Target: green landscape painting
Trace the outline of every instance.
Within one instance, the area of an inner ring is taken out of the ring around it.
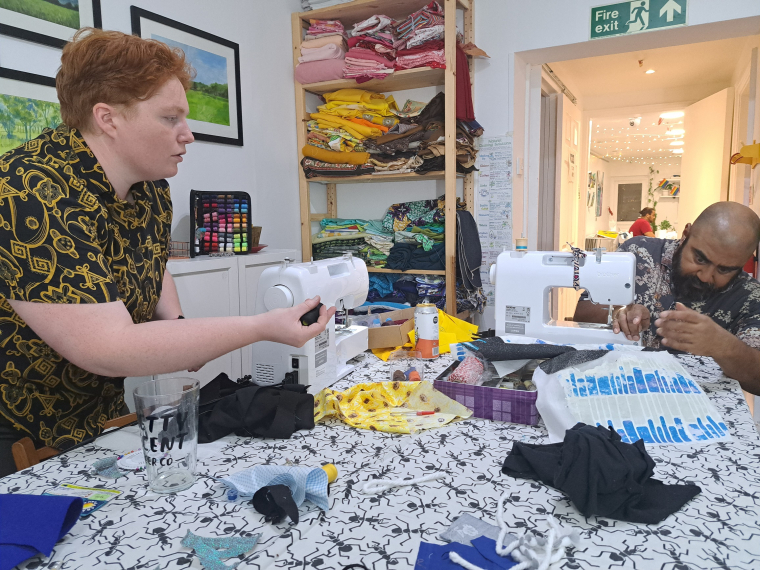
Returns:
[[[35,99],[0,94],[0,155],[19,146],[25,142],[39,135],[42,130],[49,127],[53,128],[61,123],[60,108],[59,104]]]
[[[219,55],[159,36],[153,34],[152,38],[182,50],[188,60],[196,71],[196,76],[191,89],[186,93],[190,110],[188,119],[229,126],[230,122],[227,71],[227,59]]]
[[[75,29],[80,29],[79,4],[79,0],[0,0],[0,8],[10,10],[36,18]]]

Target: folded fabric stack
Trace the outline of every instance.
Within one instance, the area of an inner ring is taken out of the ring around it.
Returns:
[[[369,18],[356,24],[350,33],[351,36],[348,41],[349,50],[346,55],[346,65],[343,77],[356,79],[358,84],[371,79],[382,79],[393,73],[396,53],[394,47],[395,38],[392,26],[395,21],[384,15],[374,15]]]
[[[445,69],[445,53],[443,40],[433,40],[424,43],[420,46],[408,49],[399,49],[396,53],[396,58],[394,66],[396,70],[409,69],[421,67],[427,67]]]
[[[405,168],[411,171],[423,162],[414,155],[402,163],[387,164],[381,161],[371,162],[369,153],[365,152],[367,140],[381,137],[392,128],[398,125],[399,119],[392,113],[398,110],[393,97],[358,89],[344,89],[324,94],[325,104],[319,106],[316,113],[310,114],[310,119],[307,123],[307,144],[301,151],[305,158],[339,166],[339,170],[349,173],[354,170],[359,174],[393,171]],[[316,165],[308,163],[304,167],[305,172],[308,165],[312,173]]]
[[[430,41],[442,40],[444,36],[444,20],[443,9],[437,1],[432,1],[421,9],[415,12],[399,23],[394,26],[397,39],[394,46],[398,49],[409,49],[421,46]]]
[[[312,255],[314,259],[324,259],[340,256],[349,251],[354,255],[364,260],[367,265],[373,267],[384,267],[392,245],[392,235],[384,231],[380,221],[372,221],[357,219],[328,219],[320,221],[321,231],[312,236]]]
[[[295,70],[295,78],[299,83],[306,84],[342,78],[345,65],[346,44],[344,27],[339,20],[321,20],[315,19],[310,21],[310,26],[301,45],[301,55]]]

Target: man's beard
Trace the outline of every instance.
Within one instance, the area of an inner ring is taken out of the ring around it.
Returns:
[[[706,301],[725,290],[733,282],[733,278],[725,287],[719,289],[709,283],[704,283],[695,275],[682,274],[681,262],[683,249],[688,241],[688,237],[681,245],[673,256],[671,279],[674,287],[674,291],[677,301],[690,303]]]

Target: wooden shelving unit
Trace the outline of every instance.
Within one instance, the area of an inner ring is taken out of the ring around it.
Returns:
[[[474,41],[473,24],[473,0],[439,0],[445,11],[445,43],[446,69],[420,68],[395,72],[387,78],[358,84],[353,80],[338,80],[309,84],[295,83],[298,148],[298,161],[302,159],[301,150],[306,144],[306,121],[308,117],[306,106],[306,93],[322,94],[344,88],[357,88],[384,93],[424,87],[443,86],[445,94],[445,119],[447,126],[445,144],[445,171],[426,174],[390,174],[349,177],[322,177],[307,179],[299,166],[300,213],[303,260],[308,261],[311,256],[311,223],[326,218],[337,218],[337,184],[351,183],[406,182],[421,180],[445,180],[445,243],[446,269],[439,271],[410,270],[405,273],[442,275],[446,277],[446,312],[456,316],[456,179],[461,176],[464,180],[464,200],[469,211],[474,212],[474,174],[458,175],[456,171],[456,10],[464,10],[464,42]],[[309,19],[340,19],[347,29],[375,14],[384,14],[399,21],[427,4],[430,0],[355,0],[348,3],[312,11],[292,14],[292,29],[294,66],[298,64],[304,30],[309,27]],[[327,213],[310,214],[310,183],[324,183],[327,188]],[[367,268],[372,273],[403,273],[396,270],[376,268]],[[473,71],[470,65],[470,79],[473,84]]]

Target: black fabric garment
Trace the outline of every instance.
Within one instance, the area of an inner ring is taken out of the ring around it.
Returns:
[[[415,173],[423,175],[433,172],[437,172],[445,170],[445,155],[424,159],[423,164],[415,169]],[[456,172],[464,174],[478,170],[474,165],[469,167],[464,167],[461,163],[457,162],[456,165]]]
[[[543,359],[549,359],[564,353],[575,351],[572,347],[543,344],[523,344],[505,343],[500,337],[491,337],[474,341],[462,343],[469,349],[474,351],[489,361],[520,360]]]
[[[457,218],[457,273],[466,289],[472,291],[483,286],[480,274],[480,267],[482,263],[482,250],[477,225],[471,213],[465,210],[458,210],[456,214]]]
[[[312,395],[305,393],[307,387],[303,385],[285,385],[281,387],[261,387],[248,384],[239,385],[222,373],[200,390],[199,423],[198,443],[209,443],[232,433],[241,436],[248,436],[289,439],[295,430],[315,428],[313,415],[314,399]]]
[[[576,350],[564,353],[543,362],[538,366],[547,374],[552,374],[569,367],[577,366],[584,363],[598,359],[610,352],[606,350]]]
[[[584,516],[596,515],[635,523],[656,524],[677,510],[702,491],[697,485],[667,485],[658,480],[652,479],[655,463],[646,451],[643,440],[630,444],[622,442],[619,434],[611,428],[594,427],[579,423],[566,432],[563,443],[544,445],[527,444],[515,442],[503,465],[502,472],[514,478],[538,480],[565,493]]]
[[[0,416],[0,478],[16,472],[15,461],[12,454],[12,445],[16,442],[29,435],[28,433],[20,431],[14,428],[11,422]]]
[[[260,488],[253,496],[251,503],[255,510],[265,516],[265,521],[275,524],[279,524],[287,515],[296,525],[299,521],[299,517],[298,508],[294,501],[289,487],[285,485],[273,485]]]
[[[391,249],[386,262],[386,267],[390,269],[407,270],[441,270],[445,269],[445,244],[436,244],[428,252],[415,244],[396,243]]]

